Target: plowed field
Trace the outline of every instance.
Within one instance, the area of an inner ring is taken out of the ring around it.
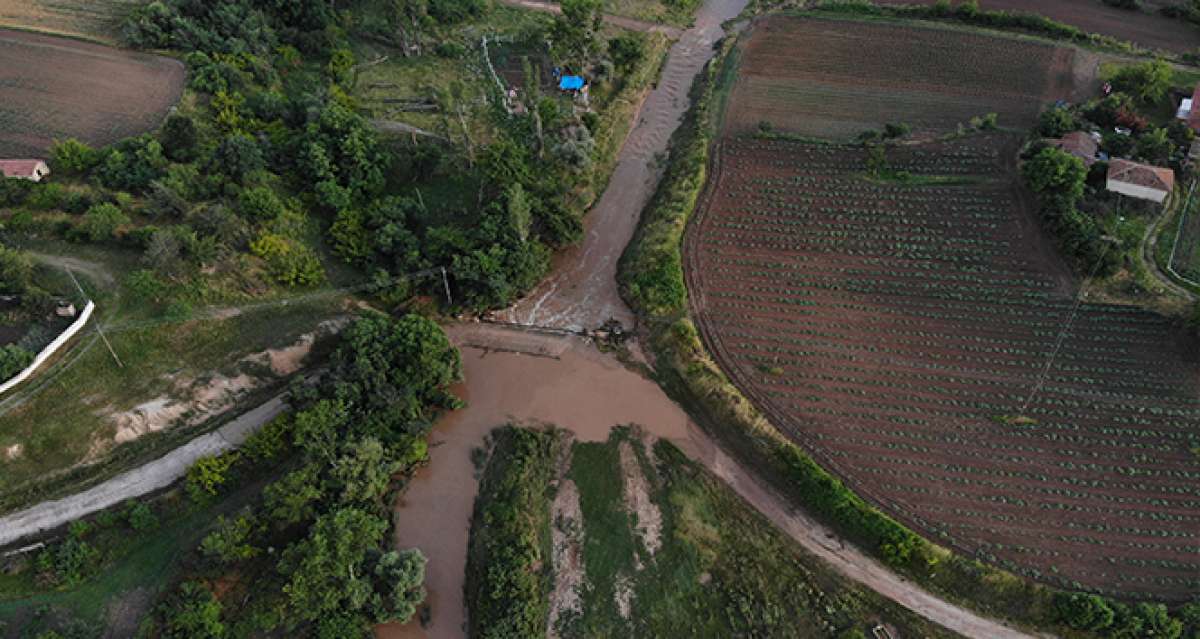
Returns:
[[[753,131],[761,122],[769,122],[775,129],[811,135],[847,138],[889,122],[906,122],[917,129],[944,131],[990,111],[998,114],[1002,126],[1028,126],[1047,102],[1072,96],[1077,62],[1074,49],[950,30],[864,22],[856,23],[816,19],[775,18],[759,23],[746,46],[733,97],[738,106],[725,120],[730,133]]]
[[[1108,6],[1097,0],[980,0],[980,9],[1014,11],[1040,14],[1056,21],[1076,27],[1086,32],[1110,36],[1146,47],[1181,53],[1195,50],[1200,44],[1200,29],[1183,21],[1168,18],[1152,12],[1164,2],[1150,2],[1146,11],[1125,10]],[[875,0],[877,4],[934,4],[935,0]]]
[[[955,140],[889,147],[890,168],[915,176],[906,182],[866,177],[867,153],[862,147],[728,136],[718,146],[712,180],[685,240],[685,266],[693,310],[706,343],[733,380],[774,423],[861,494],[933,539],[1022,574],[1067,587],[1081,585],[1108,593],[1180,600],[1200,594],[1200,346],[1167,318],[1135,308],[1079,302],[1074,283],[1024,204],[1013,164],[1017,140],[1005,134],[975,134]],[[735,91],[730,114],[758,107]],[[751,43],[742,67],[762,68]],[[777,69],[790,82],[789,62],[780,60]]]
[[[128,51],[57,37],[0,29],[0,157],[43,157],[53,140],[75,137],[94,145],[106,144],[157,126],[169,107],[179,99],[185,77],[183,65],[174,59]]]

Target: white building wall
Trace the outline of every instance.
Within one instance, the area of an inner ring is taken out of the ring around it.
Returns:
[[[1122,194],[1131,197],[1153,201],[1160,204],[1166,199],[1168,192],[1121,181],[1109,179],[1106,185],[1107,190]]]

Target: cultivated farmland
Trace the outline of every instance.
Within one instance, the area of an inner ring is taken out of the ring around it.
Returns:
[[[1014,169],[1018,137],[997,131],[888,146],[885,171],[867,174],[869,151],[860,145],[728,135],[715,146],[712,177],[685,239],[685,268],[694,316],[708,347],[732,379],[775,424],[861,494],[936,541],[1021,574],[1063,586],[1090,588],[1110,594],[1178,600],[1200,594],[1200,344],[1169,319],[1137,308],[1076,301],[1077,286],[1029,210]],[[726,116],[740,122],[762,107],[739,81]],[[941,75],[931,72],[928,95],[948,95],[943,123],[955,122],[961,102],[931,83]],[[757,58],[753,31],[742,68],[770,69]],[[785,86],[798,76],[789,62],[774,62]],[[848,108],[842,119],[852,127],[870,118]],[[985,87],[990,73],[977,60],[971,73]],[[922,115],[936,129],[938,106],[933,99]],[[831,87],[860,81],[830,74],[822,82]],[[824,55],[820,49],[795,57],[799,66]],[[810,102],[793,110],[793,122],[805,122]],[[866,60],[879,55],[866,40],[861,43]],[[832,29],[837,23],[819,21],[808,30]],[[1013,72],[997,68],[997,87]],[[839,31],[875,27],[848,22]]]
[[[1110,36],[1146,47],[1181,53],[1194,50],[1200,37],[1200,29],[1180,19],[1171,19],[1157,13],[1158,8],[1172,3],[1168,0],[1153,0],[1141,3],[1146,9],[1132,10],[1113,7],[1094,0],[982,0],[979,4],[981,10],[1001,10],[1040,14],[1050,19],[1076,27],[1086,32]],[[875,0],[879,4],[934,4],[935,0]]]
[[[167,109],[179,99],[185,77],[183,65],[174,59],[115,49],[100,45],[30,33],[0,29],[0,157],[43,156],[53,140],[75,137],[94,145],[106,144],[157,126]]]
[[[919,129],[942,129],[994,111],[1004,126],[1028,126],[1046,102],[1070,97],[1078,75],[1087,77],[1096,67],[1092,57],[1067,48],[937,28],[917,28],[894,24],[777,18],[759,23],[746,46],[733,98],[738,107],[726,117],[727,132],[750,132],[763,121],[788,132],[846,138],[888,122],[904,121]]]
[[[1077,582],[1114,592],[1180,597],[1200,592],[1200,406],[1195,344],[1177,334],[1165,318],[1132,308],[1083,304],[1065,333],[1074,307],[1053,264],[1035,249],[1042,242],[1023,217],[990,140],[984,139],[906,152],[892,163],[917,175],[970,175],[979,182],[931,187],[872,183],[859,175],[866,155],[858,149],[789,142],[727,141],[720,153],[720,183],[688,238],[689,278],[703,334],[728,372],[774,422],[865,495],[932,537],[1034,577]]]

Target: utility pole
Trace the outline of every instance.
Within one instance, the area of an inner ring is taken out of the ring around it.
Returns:
[[[449,306],[453,305],[450,289],[448,283],[447,275],[445,267],[441,267],[440,270],[443,281],[445,293],[447,298],[447,302]]]
[[[103,331],[100,322],[99,318],[96,319],[96,330],[99,336],[102,340],[112,356],[119,368],[123,368],[123,364],[116,353]],[[87,295],[75,277],[72,270],[69,267],[63,266],[66,271],[81,295],[86,300],[88,299]]]

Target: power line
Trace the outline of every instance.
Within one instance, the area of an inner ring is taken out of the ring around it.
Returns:
[[[1018,415],[1024,415],[1026,411],[1036,396],[1041,390],[1056,358],[1061,350],[1066,337],[1078,313],[1080,307],[1086,295],[1085,291],[1088,283],[1093,279],[1103,263],[1103,259],[1106,255],[1113,242],[1107,239],[1104,244],[1104,249],[1096,261],[1089,275],[1081,285],[1074,304],[1068,317],[1056,339],[1054,347],[1044,367],[1038,377],[1037,381],[1022,405]]]

